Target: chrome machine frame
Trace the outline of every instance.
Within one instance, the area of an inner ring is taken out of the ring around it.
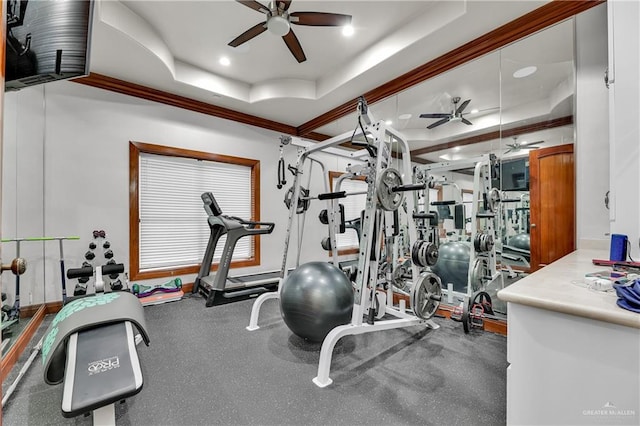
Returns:
[[[394,212],[380,202],[384,176],[393,175],[401,184],[388,189],[387,195],[417,190],[413,180],[409,146],[403,135],[382,121],[374,122],[364,99],[360,99],[358,106],[359,119],[362,128],[355,132],[348,132],[319,143],[308,145],[299,152],[295,170],[301,171],[307,160],[313,160],[311,154],[319,152],[328,152],[341,143],[348,142],[356,135],[365,135],[368,142],[367,150],[356,151],[349,156],[362,159],[369,152],[369,165],[359,171],[367,173],[368,188],[366,195],[366,204],[359,250],[358,269],[354,289],[354,304],[350,323],[336,327],[329,332],[322,343],[317,374],[313,381],[318,387],[325,387],[333,383],[329,376],[333,349],[338,341],[345,336],[420,325],[436,329],[440,327],[430,319],[435,313],[441,297],[439,278],[416,265],[412,265],[413,288],[410,303],[412,307],[423,306],[417,303],[431,304],[429,314],[419,316],[406,307],[406,301],[401,298],[397,306],[393,304],[393,287],[389,282],[384,293],[380,292],[378,275],[382,246],[382,237],[373,238],[374,229],[378,228],[379,234],[390,233]],[[334,265],[338,263],[337,248],[335,242],[337,199],[349,194],[338,195],[334,192],[306,198],[327,200],[328,225]],[[282,280],[288,275],[287,260],[291,230],[300,194],[300,175],[296,172],[293,184],[293,193],[290,208],[281,273]],[[279,298],[280,286],[278,292],[261,294],[253,304],[248,331],[258,330],[258,319],[261,306],[266,300]],[[400,170],[391,169],[392,159],[392,143],[396,143],[401,152]],[[414,220],[408,219],[408,231],[411,244],[416,243],[417,235]],[[430,293],[425,287],[427,279],[437,279],[437,294]],[[414,197],[404,197],[409,218],[415,210]],[[394,198],[396,210],[403,203]],[[377,255],[371,261],[372,248]],[[385,314],[395,319],[381,319]],[[387,280],[393,271],[389,269]],[[421,290],[421,296],[415,292]],[[388,244],[384,251],[389,250]]]

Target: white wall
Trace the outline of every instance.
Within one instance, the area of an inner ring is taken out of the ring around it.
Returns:
[[[261,220],[276,222],[273,234],[262,237],[261,266],[234,270],[232,274],[280,269],[287,218],[287,210],[283,202],[285,189],[276,190],[279,133],[187,111],[69,82],[47,83],[44,102],[46,112],[44,150],[42,154],[42,138],[19,139],[18,150],[39,149],[41,154],[29,160],[31,166],[18,168],[16,180],[23,189],[36,188],[31,199],[18,199],[18,221],[22,224],[31,220],[21,215],[24,210],[35,206],[44,205],[44,229],[38,232],[51,236],[79,235],[82,240],[65,242],[66,268],[80,266],[94,230],[101,229],[106,231],[117,261],[129,265],[129,140],[256,159],[261,160]],[[305,228],[306,243],[301,261],[326,260],[327,255],[320,245],[321,237],[327,234],[326,229],[316,218],[322,206],[312,202]],[[33,302],[61,300],[58,247],[47,242],[45,260],[45,291],[33,294]],[[10,183],[5,181],[4,235],[10,235],[12,205]],[[344,170],[348,160],[324,155],[329,170]],[[322,191],[321,173],[316,169],[312,183],[312,193]],[[296,154],[293,148],[287,151],[287,163],[294,163]],[[19,120],[28,124],[28,111],[19,110]],[[13,132],[11,118],[5,121],[5,135]],[[185,283],[193,282],[195,275],[181,277]],[[19,92],[20,96],[39,89],[31,88]],[[67,289],[72,292],[74,281],[67,283]],[[5,164],[12,161],[10,155],[5,158]],[[287,172],[288,185],[293,177]],[[43,180],[42,155],[45,159]],[[159,278],[148,283],[166,281]],[[41,197],[44,181],[44,203]],[[215,185],[211,189],[215,194]]]
[[[609,213],[604,204],[604,197],[609,188],[609,144],[608,93],[603,78],[607,63],[607,12],[606,5],[602,4],[576,16],[575,23],[576,39],[576,104],[575,125],[577,142],[575,146],[577,167],[576,174],[576,219],[578,248],[592,246],[596,244],[607,246],[609,239]]]

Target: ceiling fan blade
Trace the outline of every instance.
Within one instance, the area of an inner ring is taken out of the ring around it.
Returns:
[[[471,100],[472,99],[467,99],[469,100],[464,101],[457,109],[455,113],[458,114],[459,114],[467,107]]]
[[[252,9],[262,13],[267,13],[269,12],[269,8],[254,0],[236,0],[237,2],[242,4]]]
[[[306,57],[298,39],[291,29],[286,35],[282,37],[285,43],[293,55],[299,63],[306,61]]]
[[[511,148],[509,149],[506,151],[505,150],[505,154],[507,154],[513,151],[515,151]]]
[[[293,24],[311,26],[340,26],[349,25],[352,19],[351,15],[317,12],[294,12],[290,14],[290,22]]]
[[[541,141],[537,141],[529,143],[523,143],[522,146],[524,147],[528,147],[539,144],[546,142],[543,140],[539,140]]]
[[[467,125],[471,125],[474,124],[467,119],[463,117],[461,119],[462,123],[466,124]]]
[[[266,22],[257,24],[237,37],[228,44],[229,46],[236,47],[248,41],[264,32],[267,28],[266,26]]]
[[[289,8],[292,1],[277,0],[277,6],[285,11],[287,11]]]
[[[432,129],[436,127],[446,123],[450,121],[450,117],[446,117],[448,118],[444,118],[428,126],[427,125],[427,129]]]
[[[450,114],[446,113],[428,113],[424,114],[422,114],[421,113],[420,118],[443,118],[450,117]]]

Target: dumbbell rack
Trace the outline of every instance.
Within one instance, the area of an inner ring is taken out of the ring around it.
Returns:
[[[83,269],[90,267],[95,269],[98,266],[111,265],[116,264],[110,242],[106,238],[106,232],[103,230],[95,230],[92,232],[93,240],[89,243],[88,250],[84,255],[85,260],[82,264]],[[81,296],[86,294],[87,290],[87,284],[90,278],[86,276],[78,277],[78,283],[74,290],[74,296]],[[119,278],[119,273],[113,272],[108,275],[110,282],[108,284],[112,290],[121,290],[123,285]],[[100,257],[106,259],[106,263],[103,264],[97,261]]]
[[[394,304],[393,285],[387,285],[385,294],[379,291],[378,270],[382,245],[380,238],[373,238],[374,227],[390,236],[394,213],[406,200],[406,209],[408,216],[415,212],[413,197],[403,197],[402,192],[418,189],[413,185],[409,145],[402,135],[383,121],[375,122],[369,113],[364,99],[359,100],[358,109],[360,128],[355,132],[348,132],[320,143],[309,145],[299,151],[295,170],[302,171],[307,160],[316,161],[311,155],[317,152],[332,150],[338,145],[360,136],[374,139],[372,144],[368,139],[366,149],[347,155],[353,158],[369,157],[368,187],[366,197],[366,204],[359,250],[358,270],[354,290],[354,304],[350,323],[336,327],[328,333],[322,344],[317,375],[312,381],[319,387],[325,387],[332,383],[329,374],[333,350],[337,342],[345,336],[420,325],[435,329],[440,327],[429,318],[435,314],[440,298],[440,283],[436,276],[412,264],[413,282],[410,302],[413,312],[407,309],[405,299],[401,298],[398,305]],[[301,193],[300,173],[295,173],[281,273],[281,280],[288,275],[287,261],[292,225]],[[349,194],[342,192],[322,194],[314,198],[327,201],[329,232],[334,264],[337,263],[337,248],[335,242],[337,205],[336,200]],[[280,285],[278,292],[261,294],[253,304],[248,331],[258,330],[258,319],[261,306],[266,300],[279,299]],[[392,144],[396,144],[401,154],[400,171],[392,168]],[[416,242],[416,229],[413,220],[408,220],[408,231],[410,242]],[[382,311],[393,319],[373,318],[376,312]],[[378,294],[383,294],[382,300],[378,300]],[[375,256],[371,257],[372,249]]]

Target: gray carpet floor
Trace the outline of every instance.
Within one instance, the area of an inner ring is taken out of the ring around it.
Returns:
[[[413,327],[345,337],[336,346],[331,367],[332,385],[321,390],[311,382],[317,371],[320,345],[307,342],[292,334],[280,318],[278,303],[270,300],[263,305],[259,331],[246,332],[253,300],[247,300],[205,309],[203,298],[192,296],[177,302],[144,308],[152,345],[138,347],[144,378],[144,390],[116,408],[117,425],[396,425],[498,425],[506,423],[506,337],[478,331],[465,335],[460,323],[440,318],[434,319],[441,327],[436,330]],[[39,355],[3,410],[3,424],[8,425],[48,425],[91,424],[91,417],[63,418],[60,412],[62,385],[51,386],[44,384],[42,363]],[[14,370],[3,386],[8,385],[16,374]]]

